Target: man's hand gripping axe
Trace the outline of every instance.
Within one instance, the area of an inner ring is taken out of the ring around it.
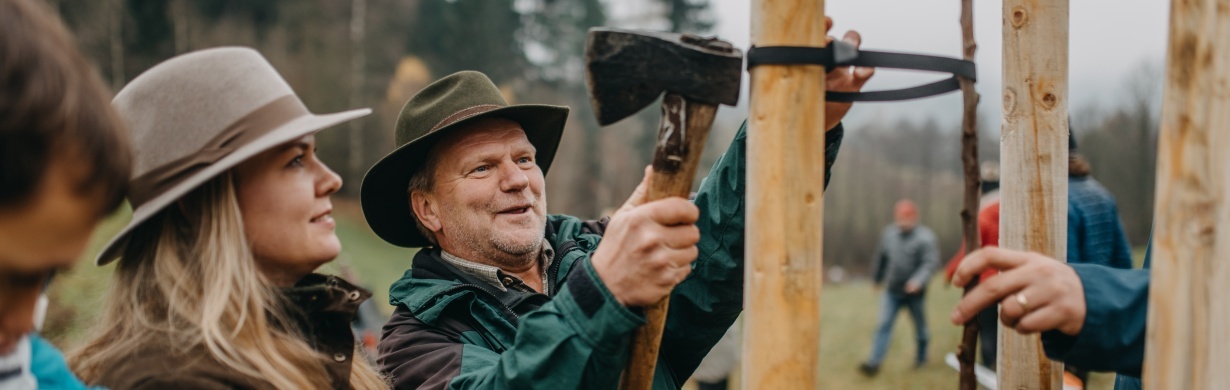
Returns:
[[[688,197],[702,151],[719,104],[735,105],[738,100],[742,70],[742,52],[726,41],[683,34],[659,33],[596,28],[590,30],[586,48],[586,66],[590,100],[601,125],[608,125],[636,113],[662,95],[662,116],[652,165],[654,174],[648,196],[650,201],[673,196]],[[669,297],[644,309],[648,323],[638,329],[634,337],[630,362],[621,380],[621,389],[651,389],[652,382],[668,307]]]

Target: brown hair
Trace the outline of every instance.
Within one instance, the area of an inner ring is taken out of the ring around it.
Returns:
[[[44,5],[32,0],[0,0],[0,207],[19,206],[28,201],[42,181],[53,158],[72,157],[75,165],[85,168],[76,186],[78,193],[95,192],[104,203],[104,211],[113,210],[122,201],[131,171],[132,158],[126,128],[110,105],[110,94],[93,68],[79,51],[69,32],[54,13]]]
[[[1069,153],[1069,177],[1076,177],[1076,178],[1088,176],[1090,175],[1092,170],[1091,165],[1082,155],[1072,152]]]
[[[406,200],[409,204],[413,202],[413,197],[414,193],[428,193],[434,190],[435,180],[435,174],[438,163],[439,145],[438,140],[435,145],[430,146],[423,162],[414,172],[411,176],[408,187]],[[419,231],[428,241],[431,245],[436,245],[437,241],[433,232],[424,225],[418,215],[414,211],[414,206],[411,204],[410,209],[413,216],[415,226]]]

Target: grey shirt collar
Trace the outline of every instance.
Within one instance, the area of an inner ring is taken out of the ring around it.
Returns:
[[[480,263],[461,258],[441,249],[442,259],[462,272],[478,279],[498,289],[502,292],[506,292],[511,288],[519,291],[537,293],[519,278],[505,272],[498,267]],[[548,280],[548,271],[554,260],[554,250],[549,242],[544,238],[542,242],[542,248],[539,255],[539,268],[544,289],[543,294],[551,295],[550,287],[553,283]]]

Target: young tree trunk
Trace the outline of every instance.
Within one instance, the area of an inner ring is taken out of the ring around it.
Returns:
[[[959,78],[963,99],[962,134],[961,141],[964,184],[963,208],[961,212],[964,253],[969,254],[981,247],[978,220],[980,189],[980,174],[978,154],[977,121],[976,113],[979,96],[974,87],[974,81],[966,78]],[[974,368],[979,329],[976,318],[970,320],[964,325],[961,343],[958,349],[958,355],[960,363],[959,390],[976,390],[977,386]],[[963,51],[963,59],[973,61],[977,47],[973,33],[973,0],[961,0],[961,11],[960,22],[962,29]],[[964,288],[967,294],[979,281],[975,280]]]
[[[1230,331],[1230,306],[1225,302],[1230,292],[1230,175],[1230,44],[1230,1],[1223,0],[1172,1],[1166,84],[1157,164],[1156,208],[1147,330],[1147,341],[1143,377],[1145,389],[1223,389],[1230,383]]]
[[[762,65],[751,70],[751,102],[748,134],[746,251],[743,385],[743,389],[821,389],[818,375],[820,331],[820,294],[823,277],[822,258],[822,239],[825,159],[824,68],[817,66]],[[825,45],[824,0],[754,0],[752,4],[751,42],[761,46],[786,45],[820,47]]]
[[[1001,247],[1037,252],[1061,261],[1066,257],[1067,176],[1068,168],[1068,0],[1004,0],[1003,7],[1004,120],[1001,138]],[[1039,335],[1022,335],[1000,323],[998,365],[999,389],[1062,389],[1062,364],[1052,362],[1044,356]]]

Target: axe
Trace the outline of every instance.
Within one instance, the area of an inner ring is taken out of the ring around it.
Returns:
[[[673,196],[688,197],[702,151],[719,104],[733,105],[737,103],[742,72],[742,53],[728,42],[693,35],[594,28],[589,33],[586,48],[586,74],[590,100],[600,124],[606,126],[636,113],[662,96],[662,116],[652,164],[654,176],[647,195],[650,201]],[[669,297],[645,308],[646,323],[634,333],[630,361],[621,380],[621,389],[647,390],[651,388],[669,301]]]

